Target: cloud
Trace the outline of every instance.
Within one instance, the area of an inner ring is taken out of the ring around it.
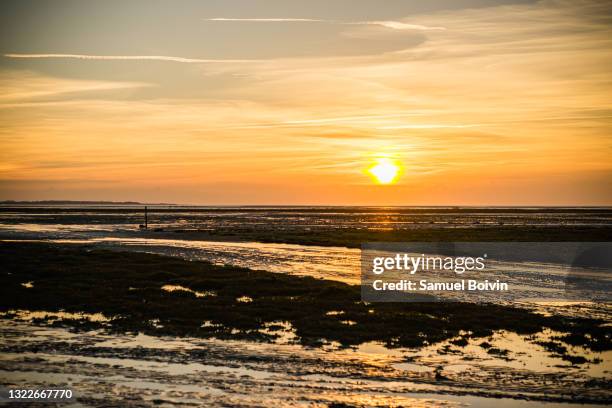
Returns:
[[[448,129],[465,128],[476,127],[481,126],[476,124],[459,125],[437,124],[404,124],[400,125],[382,126],[377,129],[384,130],[393,130],[414,129]]]
[[[84,97],[86,94],[99,96],[111,91],[132,91],[138,88],[152,87],[151,83],[128,81],[87,80],[47,77],[27,71],[3,71],[0,80],[0,108],[25,107],[41,106],[43,104],[50,104],[65,103],[71,99]]]
[[[437,26],[428,26],[416,24],[412,24],[396,21],[365,21],[349,22],[334,20],[318,19],[296,18],[225,18],[219,17],[204,19],[207,21],[230,22],[290,22],[313,23],[322,23],[346,25],[371,25],[380,26],[395,30],[445,30],[445,27]]]
[[[43,59],[47,58],[66,59],[97,60],[144,60],[165,61],[183,63],[239,63],[252,62],[257,60],[239,59],[207,59],[189,58],[170,56],[127,55],[100,55],[78,54],[61,54],[57,53],[47,54],[29,54],[7,53],[3,57],[11,58],[34,59]]]
[[[329,20],[316,19],[294,18],[211,18],[205,20],[210,21],[216,21],[239,22],[332,22]]]
[[[346,24],[363,25],[375,25],[396,30],[446,30],[446,27],[436,26],[429,26],[414,24],[405,23],[396,21],[362,21],[364,22],[348,23]]]

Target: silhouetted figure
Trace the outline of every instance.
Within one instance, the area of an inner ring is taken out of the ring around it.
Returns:
[[[142,229],[148,229],[148,219],[147,206],[145,206],[144,210],[144,224],[140,224],[139,228]]]

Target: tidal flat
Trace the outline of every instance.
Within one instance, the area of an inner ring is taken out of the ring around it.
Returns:
[[[62,238],[80,236],[107,236],[131,238],[277,243],[358,248],[365,242],[405,242],[514,241],[533,242],[556,241],[612,241],[612,208],[555,208],[425,207],[421,208],[395,207],[194,207],[150,206],[148,213],[148,230],[142,230],[137,227],[144,222],[144,210],[142,206],[115,207],[93,206],[16,206],[0,205],[0,238]]]
[[[290,388],[282,381],[266,380],[270,389],[284,388],[292,397],[281,405],[317,404],[325,407],[340,403],[350,406],[388,406],[397,401],[413,406],[450,406],[462,400],[447,399],[445,405],[429,401],[430,394],[480,398],[505,398],[517,401],[574,402],[604,404],[612,402],[609,359],[612,331],[609,319],[543,313],[518,307],[469,303],[362,303],[359,286],[333,281],[225,266],[152,254],[103,250],[93,246],[4,242],[0,244],[0,311],[3,317],[0,374],[5,385],[13,383],[30,371],[53,374],[36,380],[45,383],[56,376],[58,381],[78,384],[92,405],[96,405],[95,386],[74,380],[79,374],[90,377],[97,368],[99,378],[115,375],[141,378],[127,393],[145,406],[155,400],[193,403],[231,401],[217,392],[233,392],[258,378],[258,369],[293,382]],[[229,377],[221,384],[219,375],[185,377],[181,370],[206,362],[205,372],[222,371]],[[256,394],[245,393],[239,404],[250,406],[267,391],[263,379]],[[182,372],[177,373],[151,374],[151,366],[156,363]],[[180,389],[174,394],[157,389],[163,386]],[[137,348],[118,346],[132,343],[138,344]],[[300,384],[301,392],[287,390]],[[138,396],[137,387],[149,390]],[[229,373],[232,367],[246,372]],[[160,382],[148,388],[146,381]],[[534,355],[541,366],[533,366]]]
[[[290,321],[302,345],[334,341],[346,346],[357,345],[369,341],[379,341],[390,347],[417,347],[442,341],[464,333],[469,337],[485,337],[497,330],[506,330],[521,334],[533,334],[546,328],[575,334],[564,341],[598,350],[611,349],[612,328],[597,319],[544,316],[519,308],[489,304],[463,303],[381,303],[367,304],[361,301],[359,286],[308,277],[301,277],[211,264],[199,261],[191,262],[159,255],[98,250],[79,245],[70,247],[29,243],[1,243],[0,248],[0,261],[2,265],[1,310],[41,310],[53,312],[82,312],[107,316],[109,329],[125,332],[139,332],[156,335],[273,340],[273,336],[261,332],[266,324],[276,321]],[[62,323],[91,329],[103,323],[63,318]]]

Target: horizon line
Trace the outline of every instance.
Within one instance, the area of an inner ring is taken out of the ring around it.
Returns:
[[[358,204],[209,204],[175,203],[143,202],[127,200],[121,201],[89,200],[0,200],[0,206],[15,205],[99,205],[105,206],[112,205],[140,206],[194,207],[223,208],[277,208],[281,207],[292,208],[316,207],[341,208],[452,208],[535,208],[608,208],[612,209],[612,204],[604,204],[600,205],[594,204],[587,205],[583,204],[558,204],[554,205],[540,204],[532,204],[510,205],[499,204],[495,205],[481,204],[471,204],[467,205],[459,204],[432,204],[422,205],[410,204],[406,205]]]

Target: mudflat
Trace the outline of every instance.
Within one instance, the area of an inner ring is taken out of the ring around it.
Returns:
[[[467,338],[485,337],[500,329],[521,334],[531,334],[547,329],[571,334],[554,340],[557,352],[567,345],[579,345],[597,351],[610,350],[612,329],[604,320],[562,316],[546,316],[521,308],[489,304],[461,303],[383,303],[367,304],[360,301],[360,286],[306,277],[300,277],[234,267],[218,266],[199,261],[189,261],[158,255],[93,249],[86,245],[61,246],[37,243],[0,243],[0,309],[7,319],[13,317],[12,310],[80,312],[105,315],[107,320],[98,322],[87,319],[66,318],[54,323],[74,328],[89,329],[100,327],[119,332],[140,332],[152,335],[229,338],[274,341],[274,335],[266,334],[264,328],[272,322],[287,321],[294,327],[300,343],[310,346],[334,341],[346,346],[372,341],[382,342],[389,347],[416,347],[431,344],[461,335]]]

